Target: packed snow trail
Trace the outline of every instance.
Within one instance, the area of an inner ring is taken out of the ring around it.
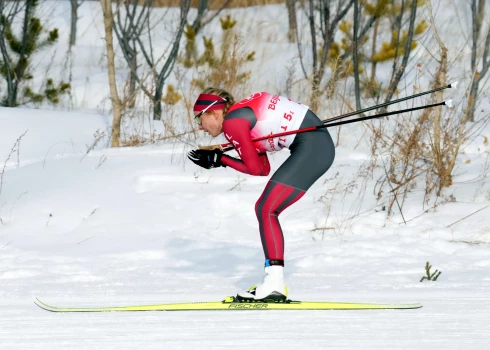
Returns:
[[[3,349],[216,349],[297,349],[301,348],[320,349],[486,349],[490,341],[490,329],[487,324],[490,311],[490,298],[481,295],[453,296],[436,293],[418,293],[419,299],[424,305],[423,309],[410,310],[330,311],[309,311],[227,312],[205,311],[201,312],[157,313],[62,314],[48,313],[38,308],[30,300],[14,299],[0,301],[0,341]],[[420,297],[427,294],[425,299]]]

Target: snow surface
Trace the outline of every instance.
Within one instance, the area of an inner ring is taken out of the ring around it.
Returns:
[[[370,160],[367,148],[355,147],[364,129],[356,124],[343,134],[333,167],[294,205],[280,216],[286,242],[286,279],[292,299],[392,303],[422,302],[423,309],[390,311],[269,311],[116,313],[98,314],[52,314],[33,305],[35,295],[50,304],[65,306],[98,306],[220,300],[262,280],[263,255],[253,206],[269,178],[241,175],[227,168],[204,171],[185,159],[189,145],[171,143],[110,149],[106,137],[92,147],[95,133],[106,132],[112,123],[106,112],[108,91],[105,71],[98,63],[104,45],[97,30],[98,3],[82,4],[80,38],[75,57],[83,63],[74,71],[76,106],[75,111],[0,108],[0,169],[3,173],[0,197],[0,349],[327,349],[490,349],[490,249],[489,188],[484,178],[479,178],[488,158],[483,136],[467,146],[459,162],[455,183],[445,194],[448,200],[425,213],[422,203],[423,190],[417,189],[404,206],[405,225],[398,210],[389,220],[372,194],[376,179],[359,176],[359,170]],[[66,40],[68,33],[67,2],[49,2],[45,10],[58,12],[52,17]],[[436,282],[419,282],[427,260],[443,273]],[[272,170],[276,170],[288,156],[287,150],[271,155]],[[250,9],[242,13],[257,16],[261,11]],[[269,6],[264,17],[278,7]],[[46,53],[44,65],[53,57]],[[92,55],[82,53],[91,47]],[[13,146],[21,136],[19,147]]]

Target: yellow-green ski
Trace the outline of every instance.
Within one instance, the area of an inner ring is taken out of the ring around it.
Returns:
[[[236,301],[235,297],[229,296],[222,301],[214,302],[198,302],[178,303],[147,305],[103,307],[87,307],[83,308],[73,307],[60,307],[48,305],[36,297],[35,304],[45,310],[53,312],[117,312],[140,311],[203,311],[226,310],[352,310],[385,309],[415,309],[423,307],[419,303],[411,304],[381,304],[359,303],[309,301],[296,301],[288,300],[284,302],[240,302]]]

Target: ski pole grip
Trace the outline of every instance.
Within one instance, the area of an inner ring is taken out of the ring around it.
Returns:
[[[221,145],[217,144],[218,145],[202,146],[198,146],[199,149],[204,150],[213,150],[217,149],[222,150],[222,149]]]

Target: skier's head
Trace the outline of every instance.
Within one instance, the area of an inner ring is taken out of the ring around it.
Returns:
[[[208,87],[200,94],[194,105],[193,109],[196,121],[199,125],[199,129],[205,131],[214,137],[218,136],[222,131],[222,124],[228,110],[235,102],[233,96],[225,90],[217,88]]]

